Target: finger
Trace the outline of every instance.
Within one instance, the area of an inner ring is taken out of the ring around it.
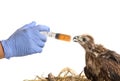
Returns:
[[[31,26],[29,27],[33,27],[37,24],[35,23],[37,22],[33,21],[27,25]]]
[[[44,31],[49,32],[50,30],[51,29],[47,26],[43,25],[38,25],[37,24],[36,29],[40,31]]]
[[[41,40],[40,40],[38,44],[39,47],[43,48],[45,44],[45,42]]]
[[[42,52],[42,48],[40,47],[39,47],[36,49],[36,53],[41,53]]]
[[[47,40],[47,37],[44,35],[40,33],[39,34],[39,38],[44,42],[48,41]]]
[[[44,42],[41,40],[37,41],[33,39],[34,45],[33,46],[36,50],[40,50],[41,49],[45,46],[45,42]]]
[[[32,51],[33,49],[32,54],[34,53],[38,53],[42,52],[42,48],[39,46],[33,46]]]
[[[41,40],[44,42],[46,42],[47,38],[47,36],[43,34],[42,34],[37,30],[31,30],[34,32],[31,32],[30,36],[29,34],[29,37],[38,41]]]
[[[47,38],[45,35],[39,33],[41,32],[37,31],[33,31],[36,33],[32,33],[34,34],[29,35],[30,39],[32,39],[34,42],[35,43],[41,47],[43,47],[45,42],[46,42]]]
[[[42,37],[35,37],[35,35],[33,39],[32,37],[32,39],[36,45],[39,45],[37,46],[43,47],[45,42],[46,42],[46,37],[43,41],[43,39],[40,38]]]
[[[23,26],[22,29],[25,29],[33,27],[37,24],[35,23],[37,22],[33,21],[32,22]]]

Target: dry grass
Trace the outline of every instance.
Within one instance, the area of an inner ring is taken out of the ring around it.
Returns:
[[[35,79],[31,80],[23,80],[26,81],[91,81],[87,79],[83,73],[82,71],[80,74],[78,74],[73,70],[71,68],[65,67],[67,68],[63,68],[58,75],[59,76],[55,76],[51,73],[48,74],[48,77],[42,77],[36,76]]]

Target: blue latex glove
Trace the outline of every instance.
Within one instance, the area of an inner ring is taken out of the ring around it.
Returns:
[[[15,57],[20,56],[24,56],[29,55],[34,53],[38,53],[42,52],[42,48],[43,48],[45,43],[47,39],[48,38],[44,35],[39,33],[42,31],[46,31],[49,32],[50,30],[50,28],[44,25],[36,25],[36,22],[31,22],[33,23],[27,24],[19,29],[15,32],[6,40],[2,40],[1,42],[4,50],[5,56],[5,58]]]

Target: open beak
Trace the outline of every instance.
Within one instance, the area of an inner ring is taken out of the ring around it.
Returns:
[[[74,36],[73,39],[74,42],[78,42],[79,40],[79,36]]]

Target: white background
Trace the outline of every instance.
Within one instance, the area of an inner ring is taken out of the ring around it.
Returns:
[[[2,40],[6,39],[17,29],[21,27],[25,24],[32,22],[30,21],[35,21],[39,24],[43,24],[49,26],[53,32],[58,32],[68,34],[72,36],[72,37],[76,35],[87,33],[91,35],[95,38],[96,43],[100,43],[104,45],[105,47],[120,53],[120,22],[120,4],[119,0],[0,0],[0,40]],[[34,54],[29,56],[19,57],[15,57],[8,60],[9,59],[1,59],[0,62],[0,81],[22,81],[25,79],[34,79],[36,75],[42,76],[47,76],[47,74],[51,72],[55,75],[58,75],[61,69],[65,67],[69,67],[73,69],[78,73],[79,73],[83,70],[84,64],[84,51],[82,47],[78,44],[71,41],[71,42],[60,41],[55,39],[49,38],[48,37],[48,41],[46,43],[42,53],[40,54]]]

